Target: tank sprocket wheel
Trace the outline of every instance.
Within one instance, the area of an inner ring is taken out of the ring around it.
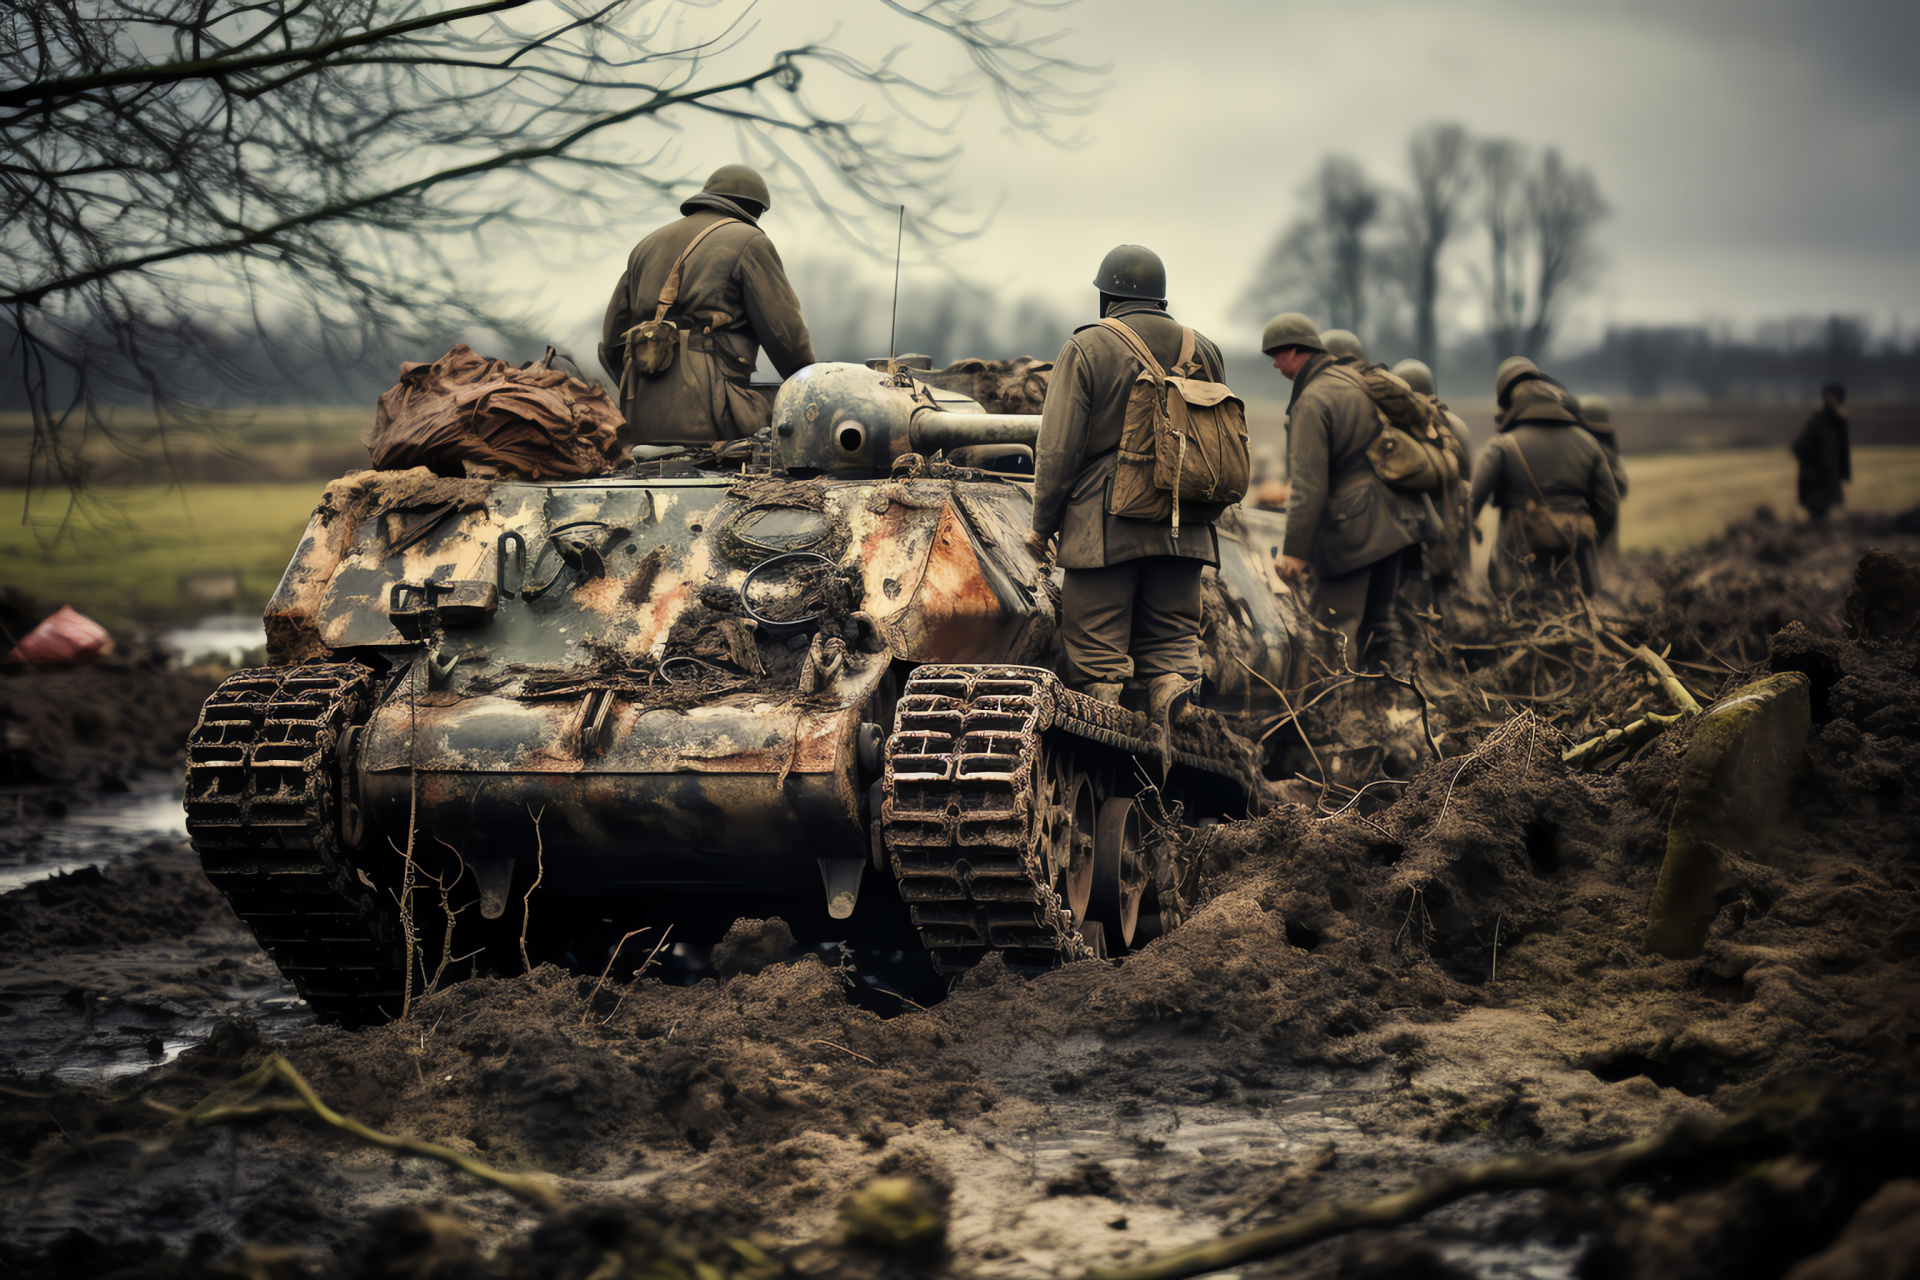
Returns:
[[[365,722],[372,700],[372,670],[354,663],[312,663],[294,667],[243,670],[229,677],[210,695],[188,740],[184,802],[187,830],[207,875],[322,1020],[357,1025],[391,1019],[403,1010],[406,960],[393,916],[343,854],[342,807],[353,807],[342,786],[341,740],[348,728]]]

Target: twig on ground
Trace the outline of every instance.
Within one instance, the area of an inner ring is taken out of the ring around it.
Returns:
[[[584,1026],[591,1013],[591,1007],[626,942],[640,933],[646,932],[647,928],[643,927],[625,933],[613,949],[587,1000],[587,1008],[583,1013],[579,1024]]]
[[[808,1043],[822,1045],[836,1049],[870,1065],[878,1065],[873,1060],[846,1047],[824,1039],[813,1039]]]
[[[1402,1225],[1464,1197],[1478,1193],[1560,1188],[1600,1189],[1640,1177],[1662,1165],[1711,1151],[1733,1156],[1750,1149],[1766,1149],[1776,1141],[1777,1127],[1764,1116],[1752,1113],[1724,1121],[1685,1120],[1658,1134],[1589,1154],[1572,1156],[1514,1157],[1442,1172],[1398,1193],[1363,1201],[1331,1202],[1266,1227],[1176,1252],[1135,1266],[1091,1269],[1084,1280],[1181,1280],[1277,1256],[1357,1230]]]
[[[531,965],[526,941],[530,918],[530,900],[544,878],[544,849],[541,825],[545,806],[536,814],[528,805],[528,811],[533,819],[536,838],[536,877],[523,896],[522,922],[519,938],[519,946],[524,972],[531,972]]]
[[[191,1109],[182,1110],[148,1099],[148,1105],[173,1116],[184,1128],[193,1129],[224,1125],[243,1125],[277,1113],[306,1110],[330,1126],[382,1149],[420,1156],[462,1171],[521,1199],[547,1209],[559,1208],[562,1200],[553,1186],[543,1178],[504,1172],[453,1149],[430,1142],[383,1133],[331,1110],[287,1059],[277,1053],[269,1056],[259,1067]],[[255,1104],[245,1101],[276,1080],[295,1093],[295,1099],[277,1099]],[[232,1103],[218,1101],[223,1094],[239,1093],[244,1101]]]

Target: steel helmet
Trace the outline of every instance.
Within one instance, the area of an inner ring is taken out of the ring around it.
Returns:
[[[1261,346],[1262,353],[1271,356],[1283,347],[1295,346],[1323,352],[1328,348],[1313,322],[1302,313],[1285,313],[1270,320],[1263,331]]]
[[[1145,247],[1136,245],[1120,245],[1108,252],[1101,262],[1093,283],[1102,293],[1117,297],[1158,301],[1167,299],[1165,268],[1159,256]]]
[[[1356,334],[1347,329],[1331,329],[1322,332],[1321,336],[1326,351],[1337,359],[1345,359],[1350,358],[1364,365],[1367,361],[1364,346]]]
[[[743,164],[727,164],[714,171],[702,189],[702,193],[753,201],[764,211],[771,206],[770,191],[765,181],[757,171]]]
[[[1435,381],[1430,367],[1420,360],[1409,358],[1401,361],[1393,366],[1391,372],[1405,382],[1415,391],[1424,395],[1433,396],[1437,394]]]
[[[1529,377],[1540,377],[1540,372],[1532,360],[1521,356],[1512,356],[1502,361],[1496,372],[1496,395],[1501,406],[1506,407],[1510,404],[1511,390],[1515,383]]]

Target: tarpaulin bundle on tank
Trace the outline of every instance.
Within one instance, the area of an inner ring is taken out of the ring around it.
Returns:
[[[1041,413],[1053,365],[1051,361],[1040,362],[1026,355],[1013,360],[992,361],[976,358],[964,359],[925,376],[927,380],[943,388],[965,394],[979,403],[987,413]]]
[[[480,356],[462,343],[433,363],[404,363],[398,383],[379,398],[374,430],[368,443],[375,468],[393,470],[424,466],[443,476],[489,475],[525,479],[566,479],[602,475],[613,467],[622,415],[605,390],[553,366],[553,349],[541,360],[516,369],[502,360]]]

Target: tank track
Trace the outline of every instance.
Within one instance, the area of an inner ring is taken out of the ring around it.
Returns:
[[[343,730],[365,720],[372,696],[372,671],[356,663],[314,663],[294,667],[244,670],[226,679],[207,700],[187,743],[185,803],[187,830],[208,877],[323,1021],[358,1025],[391,1019],[403,1010],[404,951],[373,887],[348,863],[341,846],[338,745]]]
[[[1035,972],[1096,954],[1052,884],[1040,813],[1043,743],[1048,735],[1092,743],[1147,761],[1157,757],[1158,746],[1137,733],[1135,714],[1070,691],[1047,669],[1020,666],[922,665],[910,673],[896,707],[896,726],[886,745],[881,821],[885,848],[914,923],[938,971],[961,973],[994,949],[1014,968]],[[1174,745],[1173,762],[1242,784],[1252,761],[1220,760]]]

